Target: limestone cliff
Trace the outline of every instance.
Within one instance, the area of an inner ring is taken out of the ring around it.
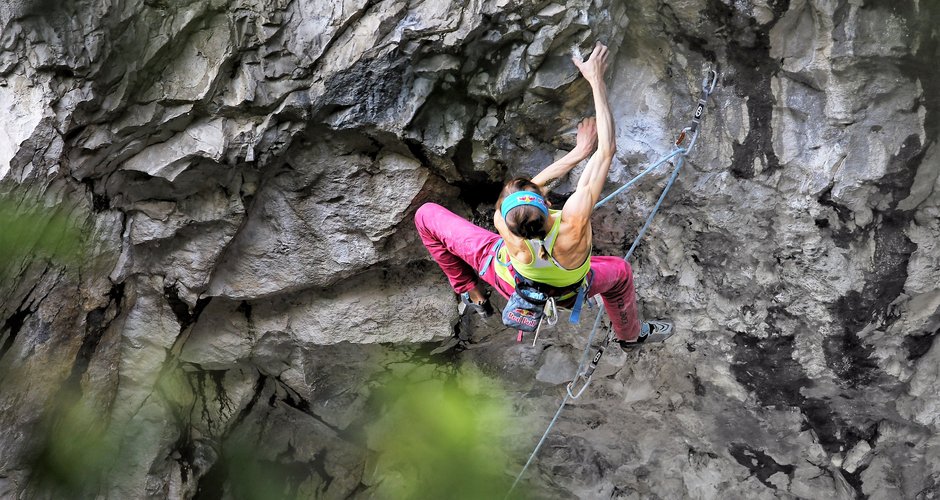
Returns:
[[[644,315],[672,317],[680,332],[663,348],[606,355],[592,388],[564,416],[532,473],[549,478],[543,496],[590,498],[936,498],[940,492],[940,349],[934,341],[940,325],[940,78],[940,4],[914,0],[611,0],[450,2],[426,0],[13,0],[0,6],[0,191],[6,198],[39,191],[48,205],[67,202],[94,245],[77,274],[37,257],[2,263],[0,291],[0,497],[31,494],[30,464],[44,435],[40,418],[49,404],[73,396],[111,425],[145,429],[118,446],[113,471],[97,493],[109,498],[187,497],[232,489],[217,468],[219,444],[240,433],[258,436],[260,456],[293,469],[301,490],[332,498],[369,497],[365,449],[349,437],[369,396],[353,389],[401,355],[370,344],[460,340],[453,359],[472,361],[506,377],[535,433],[554,411],[562,385],[572,374],[589,325],[557,328],[536,346],[520,345],[496,323],[458,318],[454,296],[415,234],[411,216],[422,202],[435,200],[485,225],[501,182],[514,174],[531,175],[573,144],[573,126],[590,110],[590,94],[568,59],[601,39],[613,49],[609,84],[619,150],[610,178],[611,190],[665,152],[691,114],[704,68],[722,72],[697,148],[633,262]],[[622,256],[658,193],[664,171],[595,214],[595,252]],[[569,179],[555,189],[560,200],[573,188]],[[534,443],[534,434],[516,437],[522,449]]]

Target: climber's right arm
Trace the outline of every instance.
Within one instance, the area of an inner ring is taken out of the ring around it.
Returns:
[[[590,159],[579,179],[576,189],[563,208],[563,220],[585,224],[588,222],[594,206],[600,198],[616,149],[614,134],[614,123],[607,99],[607,89],[603,79],[607,64],[608,48],[598,42],[588,61],[581,62],[575,59],[575,64],[591,85],[595,104],[598,142],[597,149]]]

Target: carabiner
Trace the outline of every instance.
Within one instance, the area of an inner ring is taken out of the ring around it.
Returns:
[[[679,147],[685,139],[686,138],[686,134],[690,131],[691,127],[685,127],[680,133],[678,137],[675,142],[675,147]]]
[[[549,327],[555,326],[558,321],[558,312],[555,297],[550,297],[546,303],[544,310],[546,322]]]
[[[574,399],[578,399],[587,388],[602,356],[606,348],[610,341],[610,333],[604,343],[599,347],[588,366],[582,371],[576,375],[574,379],[570,382],[566,388],[568,395]],[[583,379],[585,384],[578,390],[576,394],[572,394],[572,387],[579,379]]]
[[[705,94],[709,94],[713,92],[718,80],[718,73],[713,69],[709,69],[706,75],[703,79],[702,84],[702,89]]]
[[[584,373],[580,373],[566,386],[566,390],[569,396],[573,399],[578,399],[583,393],[587,388],[591,380],[591,376],[585,376]],[[579,379],[583,379],[584,381],[583,385],[580,388],[574,395],[572,392],[572,387]]]

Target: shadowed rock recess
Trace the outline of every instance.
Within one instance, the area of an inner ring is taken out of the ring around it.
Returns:
[[[559,324],[532,348],[492,319],[458,318],[455,297],[417,237],[411,218],[421,203],[434,200],[485,226],[502,180],[532,174],[574,145],[574,123],[592,111],[589,90],[569,60],[573,46],[586,53],[596,39],[610,44],[613,62],[608,77],[618,145],[609,191],[665,152],[693,110],[704,68],[717,67],[722,73],[696,149],[633,262],[642,313],[648,317],[672,317],[679,333],[666,345],[605,356],[589,391],[566,410],[528,475],[538,498],[939,498],[940,494],[940,150],[940,3],[922,0],[573,0],[566,2],[506,0],[435,1],[427,0],[15,0],[0,4],[0,193],[42,192],[47,205],[71,202],[72,217],[95,242],[76,274],[36,257],[0,265],[0,498],[39,491],[30,469],[48,433],[45,410],[74,400],[115,429],[137,429],[116,443],[106,474],[86,493],[109,498],[230,498],[234,493],[223,450],[234,440],[252,439],[255,455],[287,474],[288,491],[304,497],[369,498],[376,482],[368,467],[370,449],[361,436],[371,386],[385,366],[444,349],[443,366],[472,363],[507,384],[524,430],[506,438],[524,459],[554,411],[578,360],[591,323]],[[595,214],[595,253],[623,255],[659,193],[667,168]],[[559,202],[570,193],[578,170],[554,188]]]

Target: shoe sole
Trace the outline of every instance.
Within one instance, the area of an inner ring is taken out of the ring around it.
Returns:
[[[674,329],[672,323],[660,321],[648,321],[651,331],[643,343],[656,343],[663,342],[674,334]]]

